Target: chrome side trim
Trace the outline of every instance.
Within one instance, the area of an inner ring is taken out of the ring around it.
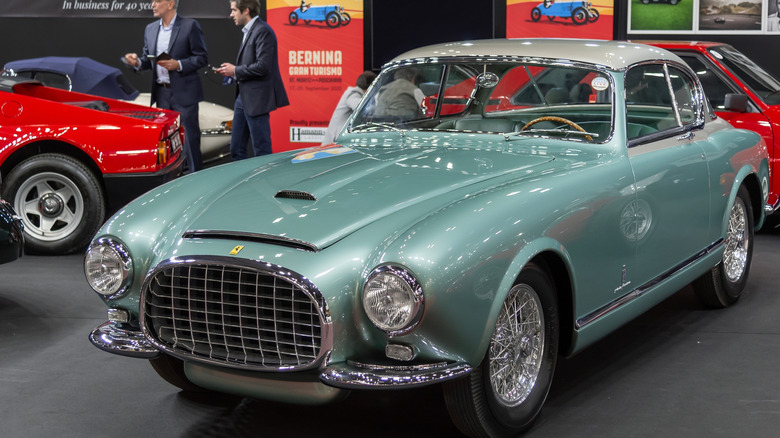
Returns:
[[[305,277],[282,267],[271,263],[255,260],[215,256],[189,256],[187,257],[176,257],[163,261],[149,271],[145,279],[141,290],[140,305],[140,324],[144,335],[154,347],[166,353],[183,360],[190,360],[221,367],[249,370],[286,372],[299,371],[318,368],[329,359],[333,346],[333,324],[328,305],[324,297],[317,287]],[[282,280],[293,284],[305,293],[316,307],[321,328],[321,343],[319,347],[319,355],[307,365],[274,367],[268,366],[249,366],[238,363],[229,363],[222,360],[207,358],[189,354],[174,349],[159,341],[147,326],[146,307],[146,295],[155,276],[161,271],[178,266],[197,265],[223,266],[261,271]]]
[[[232,130],[224,128],[214,128],[212,129],[202,129],[201,132],[201,136],[212,136],[231,135],[232,131]]]
[[[241,240],[285,246],[312,252],[316,252],[320,250],[316,245],[303,241],[280,236],[257,233],[241,232],[218,230],[188,230],[181,236],[186,239],[212,239]]]
[[[451,363],[444,362],[418,365],[386,365],[366,364],[349,361],[346,363],[332,364],[324,368],[320,376],[321,380],[327,385],[347,389],[394,389],[405,386],[422,386],[437,383],[462,377],[472,372],[472,365],[463,362]]]
[[[705,249],[661,275],[615,300],[600,308],[577,320],[575,324],[575,329],[581,329],[640,297],[644,295],[647,291],[693,264],[698,260],[715,251],[723,247],[725,243],[724,239],[719,239]]]
[[[160,350],[153,346],[141,331],[128,330],[119,327],[114,323],[110,322],[106,322],[96,328],[90,333],[89,338],[90,342],[98,348],[105,351],[116,354],[126,356],[145,359],[153,359],[161,354]]]

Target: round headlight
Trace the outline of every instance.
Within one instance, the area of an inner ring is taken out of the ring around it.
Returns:
[[[423,304],[423,294],[422,289],[413,275],[403,268],[391,266],[383,266],[375,269],[369,277],[363,289],[363,307],[368,317],[375,326],[391,335],[397,335],[404,334],[412,330],[417,324],[422,316]]]
[[[109,238],[100,238],[91,245],[87,251],[84,262],[86,279],[91,287],[98,293],[107,297],[111,297],[124,292],[129,285],[132,274],[132,263],[128,251],[121,243]]]

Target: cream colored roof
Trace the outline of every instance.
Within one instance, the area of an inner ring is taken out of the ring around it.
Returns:
[[[664,59],[672,59],[682,63],[677,56],[663,49],[646,45],[622,41],[589,40],[573,39],[530,38],[526,39],[498,39],[465,41],[439,44],[423,47],[409,51],[395,58],[391,62],[420,58],[471,57],[489,58],[509,56],[543,58],[583,62],[601,65],[617,70],[623,69],[635,63],[647,60]]]

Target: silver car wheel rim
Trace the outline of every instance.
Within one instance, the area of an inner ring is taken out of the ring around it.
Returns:
[[[73,233],[80,223],[84,215],[84,199],[77,185],[68,178],[60,174],[51,172],[43,172],[28,179],[19,187],[14,200],[14,205],[20,213],[26,232],[38,240],[47,241],[54,241],[62,239]]]
[[[728,225],[728,229],[726,239],[726,245],[723,258],[723,264],[727,278],[732,282],[738,281],[742,276],[745,271],[747,265],[748,249],[749,244],[746,220],[746,214],[744,205],[738,198],[732,207]]]
[[[540,301],[534,289],[528,285],[522,284],[513,288],[503,304],[492,339],[489,352],[489,371],[491,385],[495,393],[502,402],[510,406],[517,405],[525,401],[533,389],[541,368],[544,345],[544,318]]]

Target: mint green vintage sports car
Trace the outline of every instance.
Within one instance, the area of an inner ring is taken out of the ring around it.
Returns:
[[[477,41],[437,45],[410,51],[387,64],[334,144],[247,160],[187,175],[147,193],[122,209],[102,227],[85,256],[86,279],[108,305],[108,321],[91,332],[90,341],[105,351],[147,359],[164,379],[185,390],[212,390],[259,398],[314,405],[340,399],[351,390],[378,390],[440,383],[454,422],[468,436],[512,437],[528,428],[539,413],[551,385],[557,357],[576,353],[692,282],[704,304],[723,308],[737,301],[747,284],[755,230],[761,226],[768,185],[767,149],[757,133],[735,129],[714,115],[693,72],[675,55],[662,49],[624,42],[534,39]]]

